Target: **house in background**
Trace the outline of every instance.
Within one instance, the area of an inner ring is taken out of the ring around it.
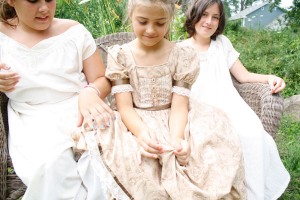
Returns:
[[[270,9],[270,3],[264,3],[260,4],[249,7],[235,15],[230,18],[229,17],[229,21],[236,21],[236,20],[240,21],[242,27],[245,27],[258,30],[260,29],[279,30],[283,28],[286,24],[284,16],[285,14],[284,10],[279,7],[275,6],[271,12]]]

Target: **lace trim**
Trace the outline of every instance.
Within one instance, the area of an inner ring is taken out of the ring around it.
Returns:
[[[131,200],[116,182],[106,167],[102,159],[96,142],[95,135],[96,131],[89,131],[85,133],[85,138],[91,160],[92,165],[94,170],[96,174],[99,178],[101,182],[102,190],[107,199],[109,199],[110,195],[111,194],[115,199],[120,200]]]
[[[116,93],[131,92],[133,91],[133,89],[131,85],[129,84],[122,84],[124,85],[119,85],[113,86],[111,91],[112,95],[116,94]]]
[[[180,95],[189,97],[190,93],[190,90],[186,88],[177,86],[173,86],[172,88],[172,92],[174,92]]]

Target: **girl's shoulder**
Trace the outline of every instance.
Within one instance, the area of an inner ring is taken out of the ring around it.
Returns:
[[[54,35],[58,35],[63,33],[68,30],[72,27],[78,25],[80,25],[80,23],[76,21],[68,19],[64,19],[54,18],[52,24],[52,29],[54,33]]]
[[[215,41],[216,41],[217,44],[227,45],[230,44],[231,46],[231,42],[228,37],[222,34],[217,36]]]

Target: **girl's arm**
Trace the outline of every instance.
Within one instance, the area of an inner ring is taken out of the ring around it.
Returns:
[[[188,97],[176,94],[177,93],[173,93],[172,100],[170,118],[169,124],[170,128],[170,132],[171,136],[175,139],[184,139],[184,130],[186,126],[187,122],[188,110],[188,104],[189,102]]]
[[[83,71],[87,79],[88,83],[92,83],[93,87],[86,87],[80,92],[79,97],[79,116],[78,127],[82,124],[84,118],[91,127],[93,126],[93,118],[97,123],[98,127],[103,128],[110,125],[110,120],[113,119],[113,112],[108,105],[104,103],[103,99],[109,94],[111,88],[110,83],[105,77],[105,69],[101,58],[99,53],[97,49],[92,56],[91,56],[83,62]],[[98,90],[100,93],[100,98],[98,97]]]
[[[188,111],[189,101],[188,97],[180,95],[173,93],[171,110],[169,122],[170,132],[172,139],[174,149],[175,147],[174,154],[176,155],[178,162],[182,165],[186,165],[188,162],[190,155],[190,147],[188,143],[184,138],[184,131],[187,124],[188,118]]]
[[[158,144],[156,137],[155,137],[148,131],[147,127],[135,111],[133,107],[132,95],[128,92],[123,92],[125,93],[116,93],[115,96],[117,107],[118,110],[121,115],[122,120],[125,125],[129,131],[135,135],[138,138],[139,144],[141,148],[140,150],[142,155],[151,158],[157,158],[157,154],[162,153],[162,146]]]
[[[244,66],[239,59],[233,64],[233,65],[230,69],[231,74],[241,83],[253,82],[268,83],[270,86],[272,94],[273,93],[277,93],[284,89],[285,87],[285,83],[283,79],[274,75],[269,75],[253,73],[248,71]]]

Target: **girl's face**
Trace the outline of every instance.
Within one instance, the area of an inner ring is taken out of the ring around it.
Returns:
[[[16,11],[19,21],[19,25],[24,29],[28,31],[39,31],[48,29],[54,17],[56,6],[56,0],[7,0],[10,6],[14,7]]]
[[[205,38],[207,39],[211,37],[216,31],[219,25],[220,15],[218,4],[215,3],[207,8],[204,12],[202,16],[199,21],[195,24],[196,36],[197,37]]]
[[[133,10],[131,18],[133,29],[136,35],[136,36],[143,45],[148,46],[153,46],[159,43],[164,37],[168,30],[169,26],[170,17],[169,16],[163,9],[157,6],[149,7],[151,6],[138,6]]]

